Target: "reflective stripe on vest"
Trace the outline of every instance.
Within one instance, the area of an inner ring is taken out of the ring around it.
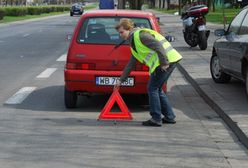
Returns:
[[[141,43],[139,36],[140,31],[145,31],[151,34],[160,42],[164,49],[165,53],[164,53],[167,57],[168,62],[171,63],[179,61],[182,57],[170,44],[162,35],[157,32],[153,30],[147,29],[140,29],[134,32],[134,42],[136,47],[136,51],[131,48],[132,53],[135,58],[140,62],[146,64],[149,68],[149,72],[150,74],[160,65],[157,53],[153,50],[147,47]]]
[[[147,63],[150,59],[154,53],[153,49],[152,51],[151,49],[150,51],[146,56],[144,60],[145,63]]]

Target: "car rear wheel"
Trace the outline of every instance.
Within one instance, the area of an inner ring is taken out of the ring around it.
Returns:
[[[219,61],[219,57],[215,54],[213,54],[211,58],[210,64],[210,68],[212,79],[217,83],[226,83],[230,81],[231,77],[231,76],[223,72],[223,70],[221,68]]]
[[[70,16],[73,16],[73,12],[70,12]]]
[[[77,103],[77,93],[72,91],[70,91],[65,88],[64,91],[64,100],[66,108],[75,108]]]

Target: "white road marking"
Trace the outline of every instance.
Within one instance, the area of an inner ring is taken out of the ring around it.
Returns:
[[[54,73],[57,69],[58,68],[48,68],[45,70],[36,77],[37,78],[47,78],[51,76],[53,72]]]
[[[32,93],[36,88],[37,87],[24,87],[22,88],[11,97],[4,103],[7,104],[18,104],[22,103],[24,99],[28,97],[28,95]]]
[[[26,37],[30,35],[31,34],[27,34],[23,35],[23,37]]]
[[[63,55],[59,57],[56,61],[66,61],[67,54],[63,54]]]

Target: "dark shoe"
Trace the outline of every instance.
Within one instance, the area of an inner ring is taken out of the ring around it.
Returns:
[[[161,127],[163,125],[160,123],[155,122],[150,119],[151,120],[149,120],[142,122],[142,125],[147,126]]]
[[[162,117],[162,123],[171,124],[175,124],[176,122],[174,119],[170,120],[164,117],[163,119]]]

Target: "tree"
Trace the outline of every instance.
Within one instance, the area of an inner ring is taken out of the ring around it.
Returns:
[[[170,2],[172,1],[168,0],[167,1],[167,10],[171,9],[170,8]]]
[[[121,9],[125,9],[126,0],[118,0],[118,7],[116,8]]]
[[[144,2],[144,0],[118,0],[118,9],[125,9],[125,6],[128,1],[130,9],[142,10],[141,9],[141,8]]]
[[[130,4],[130,8],[132,9],[141,10],[141,8],[144,2],[142,1],[144,0],[128,0],[129,4]]]
[[[155,6],[155,0],[148,0],[148,4],[150,8],[154,8]]]
[[[164,9],[164,0],[160,0],[159,3],[159,7],[162,9]]]

